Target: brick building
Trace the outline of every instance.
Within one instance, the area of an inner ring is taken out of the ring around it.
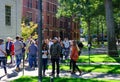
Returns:
[[[51,38],[55,36],[60,37],[63,39],[64,37],[68,37],[70,39],[79,39],[80,36],[79,35],[80,32],[79,31],[78,26],[79,28],[78,23],[76,23],[72,22],[72,19],[67,19],[69,18],[62,17],[58,19],[56,17],[58,3],[57,0],[43,0],[42,3],[43,1],[42,6],[42,11],[43,27],[43,35],[45,39],[47,38]],[[27,19],[29,21],[37,22],[38,13],[39,11],[37,5],[38,7],[38,0],[23,0],[23,12],[22,14],[23,18]]]

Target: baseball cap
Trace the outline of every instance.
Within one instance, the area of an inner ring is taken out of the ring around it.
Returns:
[[[56,37],[54,37],[54,40],[58,40],[58,38]]]

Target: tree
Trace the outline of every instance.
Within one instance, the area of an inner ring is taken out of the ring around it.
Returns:
[[[91,23],[92,23],[92,19],[94,22],[96,20],[93,20],[93,18],[96,18],[100,16],[102,17],[103,15],[103,19],[100,20],[99,23],[100,21],[99,28],[101,23],[102,24],[102,23],[103,23],[105,19],[104,20],[105,16],[105,10],[106,8],[106,16],[107,28],[108,44],[108,54],[111,56],[118,56],[117,51],[115,36],[114,22],[113,19],[112,4],[112,0],[105,0],[106,3],[105,4],[106,7],[104,8],[104,4],[103,0],[59,0],[60,6],[58,7],[58,11],[57,16],[59,17],[61,16],[74,17],[74,20],[81,21],[82,21],[83,24],[84,22],[84,28],[87,29],[88,29],[88,33],[87,33],[89,37],[88,39],[88,43],[92,42],[91,41],[91,37],[90,39],[91,33],[91,31],[89,30],[93,29],[93,27]],[[115,4],[115,5],[119,5],[119,3],[116,3],[119,1],[120,1],[120,0],[114,0],[113,0]],[[117,13],[118,11],[118,7],[117,10],[115,8],[114,11],[115,9]],[[100,26],[102,27],[104,25],[106,25],[104,24],[103,25]],[[117,18],[116,15],[115,17]],[[87,27],[89,28],[86,28]]]
[[[117,49],[115,37],[115,31],[113,17],[112,4],[112,0],[105,0],[105,4],[106,14],[106,19],[107,27],[107,31],[108,35],[107,33],[108,41],[108,54],[111,56],[117,56],[118,57]]]
[[[99,1],[100,0],[59,0],[60,6],[59,5],[58,10],[57,17],[65,16],[74,18],[74,21],[79,21],[79,22],[83,21],[81,22],[85,21],[87,25],[85,25],[88,30],[87,29],[88,33],[87,31],[88,37],[88,43],[91,43],[91,33],[90,29],[91,31],[90,25],[91,27],[91,21],[92,17],[96,16],[95,15],[95,13],[97,10],[99,4],[100,6]]]
[[[31,24],[29,26],[27,25],[23,22],[21,25],[22,32],[22,36],[24,39],[28,39],[27,38],[32,36],[33,39],[36,39],[37,37],[36,30],[38,26],[38,25],[32,22],[28,23]]]

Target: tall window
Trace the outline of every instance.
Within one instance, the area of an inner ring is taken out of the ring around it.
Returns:
[[[47,9],[49,12],[49,3],[47,3]]]
[[[27,4],[29,8],[32,8],[32,0],[28,0],[28,4]]]
[[[27,17],[26,15],[28,23],[31,21],[32,21],[32,13],[30,12],[28,12],[26,13]]]
[[[56,27],[56,17],[53,17],[53,27]]]
[[[36,9],[38,9],[38,0],[36,0]]]
[[[63,28],[63,23],[64,22],[60,21],[60,28]]]
[[[56,5],[53,5],[53,12],[56,12],[57,10],[57,9]]]
[[[5,24],[7,25],[11,25],[11,7],[9,6],[5,6]]]
[[[49,24],[49,16],[47,16],[47,24]]]

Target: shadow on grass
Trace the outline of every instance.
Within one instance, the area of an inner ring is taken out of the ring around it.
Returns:
[[[54,78],[54,80],[53,78],[54,82],[104,82],[106,81],[101,81],[93,79],[89,79],[77,78]],[[38,82],[38,77],[32,77],[24,76],[26,77],[22,77],[13,81],[10,82]],[[44,77],[42,81],[43,82],[50,82],[50,77]]]
[[[120,50],[118,50],[118,53],[119,57],[111,57],[113,58],[117,61],[116,62],[120,63]]]
[[[35,77],[26,76],[22,77],[13,81],[10,82],[38,82],[38,77]],[[48,77],[44,77],[42,81],[43,82],[50,82],[50,78]]]
[[[111,74],[120,74],[120,68],[119,70],[120,66],[120,65],[84,65],[79,67],[81,68],[81,69],[86,72],[100,72]],[[85,69],[84,70],[84,68],[85,68]],[[86,70],[86,68],[87,68],[87,69]],[[97,70],[98,71],[96,71],[96,70]]]

